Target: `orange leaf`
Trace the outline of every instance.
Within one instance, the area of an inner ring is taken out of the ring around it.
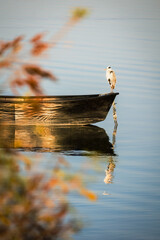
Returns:
[[[37,43],[36,42],[41,40],[43,38],[44,34],[45,33],[38,33],[40,34],[36,34],[33,38],[32,37],[30,41],[33,43]]]
[[[26,80],[25,78],[26,85],[28,85],[33,92],[38,95],[38,94],[43,95],[43,92],[41,88],[37,78],[33,76],[29,76]]]
[[[10,66],[11,64],[11,62],[6,60],[4,60],[0,62],[0,68],[5,68]]]
[[[33,64],[26,64],[28,65],[24,65],[24,68],[23,66],[25,72],[31,75],[36,75],[41,77],[48,78],[54,80],[56,80],[56,77],[49,71],[45,70],[37,65]]]
[[[88,198],[88,199],[92,201],[96,201],[97,199],[97,195],[94,193],[88,190],[83,188],[83,189],[80,190],[80,194]]]
[[[19,43],[23,40],[24,36],[19,36],[15,38],[11,43],[12,47],[17,47],[18,44],[19,46]]]
[[[16,78],[13,80],[12,81],[10,84],[11,84],[11,87],[17,87],[15,86],[21,87],[25,85],[26,85],[35,93],[33,94],[39,95],[43,95],[43,92],[41,88],[38,80],[40,80],[37,77],[33,76],[29,76],[26,78]]]
[[[1,42],[0,47],[0,55],[1,55],[7,50],[11,47],[11,42]]]
[[[31,53],[35,56],[37,56],[41,54],[46,50],[48,49],[49,45],[48,43],[44,42],[38,42],[36,43],[35,44],[33,48],[32,47]]]
[[[51,189],[52,188],[58,184],[59,182],[59,180],[55,178],[53,178],[45,184],[44,189],[47,190]]]

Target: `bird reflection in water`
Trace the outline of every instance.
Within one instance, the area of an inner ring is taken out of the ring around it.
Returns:
[[[106,176],[105,176],[104,180],[105,184],[108,184],[113,183],[113,176],[114,170],[116,166],[115,162],[115,158],[112,154],[111,156],[109,156],[107,165],[107,169],[105,171]],[[118,124],[117,119],[116,107],[116,103],[114,101],[113,103],[113,113],[114,127],[112,135],[112,141],[113,149],[114,151],[116,141],[116,137]],[[104,192],[103,195],[108,195],[108,193]]]
[[[114,149],[116,141],[116,137],[118,124],[117,119],[116,104],[114,101],[112,107],[113,105],[113,116],[114,124],[114,128],[112,136],[112,141],[113,149]]]

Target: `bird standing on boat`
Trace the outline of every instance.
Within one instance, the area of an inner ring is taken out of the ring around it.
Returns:
[[[109,66],[105,69],[106,71],[106,77],[108,82],[109,82],[111,89],[112,92],[114,88],[115,88],[116,82],[116,77],[115,73],[111,67]]]

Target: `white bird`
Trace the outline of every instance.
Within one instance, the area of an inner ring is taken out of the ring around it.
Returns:
[[[111,67],[109,66],[105,69],[106,71],[106,77],[108,82],[109,82],[111,89],[112,92],[114,88],[115,88],[116,82],[116,77],[115,73]]]

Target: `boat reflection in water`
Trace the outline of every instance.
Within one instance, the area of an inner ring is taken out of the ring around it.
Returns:
[[[108,158],[107,165],[107,169],[105,171],[105,176],[104,180],[105,184],[108,184],[113,183],[113,176],[114,170],[116,166],[115,157],[112,155],[111,154]],[[116,103],[114,101],[112,105],[113,109],[113,113],[114,127],[112,135],[112,141],[113,151],[115,146],[116,141],[116,137],[118,124],[117,119],[116,107]],[[103,194],[104,195],[108,195],[105,191]]]
[[[26,125],[28,126],[22,125],[24,126],[14,125],[4,125],[0,127],[0,141],[3,146],[7,148],[12,148],[24,151],[45,152],[60,152],[67,155],[101,155],[105,156],[114,155],[113,145],[109,142],[109,138],[104,129],[92,125],[84,126],[61,126],[57,127],[53,126]]]

